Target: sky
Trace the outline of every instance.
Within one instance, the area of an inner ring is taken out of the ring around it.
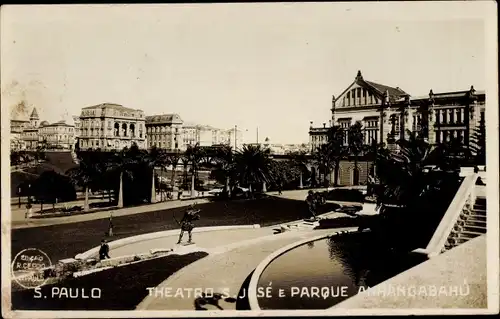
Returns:
[[[301,3],[165,5],[9,6],[1,8],[2,110],[10,109],[12,114],[19,114],[19,103],[24,101],[24,112],[30,112],[35,105],[42,120],[53,122],[79,115],[82,107],[108,102],[144,110],[146,115],[178,113],[184,121],[228,129],[236,125],[245,132],[244,142],[255,142],[258,134],[261,141],[267,136],[272,143],[307,143],[310,120],[319,126],[331,118],[331,96],[339,94],[353,82],[358,70],[362,71],[363,79],[400,88],[415,96],[426,95],[432,88],[434,92],[466,90],[473,84],[477,91],[485,89],[486,56],[485,51],[485,12],[493,10],[484,3],[420,2],[414,3]]]

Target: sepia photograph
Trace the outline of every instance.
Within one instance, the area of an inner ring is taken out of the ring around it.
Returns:
[[[499,195],[498,66],[497,3],[492,1],[429,1],[425,2],[376,2],[45,5],[3,5],[0,10],[1,53],[2,275],[2,315],[6,318],[194,317],[479,314],[491,314],[499,312]]]

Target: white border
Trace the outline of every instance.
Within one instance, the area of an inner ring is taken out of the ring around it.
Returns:
[[[481,310],[475,309],[360,309],[344,310],[329,315],[375,315],[388,314],[392,315],[423,314],[470,314],[499,313],[499,212],[497,204],[499,200],[498,157],[498,65],[497,60],[498,48],[497,25],[497,3],[492,1],[482,1],[460,2],[456,1],[434,2],[414,2],[334,3],[313,4],[309,3],[291,3],[285,5],[297,7],[301,5],[306,11],[308,6],[317,5],[324,5],[326,10],[343,13],[337,20],[345,19],[350,21],[358,19],[385,20],[435,20],[480,19],[485,21],[486,65],[486,87],[487,149],[487,163],[488,175],[487,179],[488,219],[487,247],[488,251],[488,309]],[[2,239],[1,243],[2,259],[2,315],[6,317],[27,318],[53,318],[57,317],[86,318],[104,317],[113,318],[154,317],[182,317],[189,316],[196,317],[231,316],[240,317],[261,315],[280,316],[319,316],[327,313],[314,311],[207,311],[203,312],[191,311],[34,311],[10,311],[10,268],[11,259],[10,194],[10,169],[9,164],[10,142],[10,129],[9,116],[1,116],[1,150],[2,186]],[[272,4],[246,4],[247,6],[282,5],[278,3]],[[1,14],[5,14],[6,5],[1,7]],[[373,12],[374,8],[378,10],[375,18]],[[5,30],[3,22],[0,30]],[[447,13],[446,17],[443,16],[443,11]],[[1,36],[2,43],[5,37]]]

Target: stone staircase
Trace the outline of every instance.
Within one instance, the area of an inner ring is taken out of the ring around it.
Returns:
[[[463,214],[459,219],[457,224],[460,230],[457,235],[456,240],[457,244],[461,244],[481,235],[486,234],[487,227],[486,222],[486,197],[477,197],[473,208],[469,214]]]

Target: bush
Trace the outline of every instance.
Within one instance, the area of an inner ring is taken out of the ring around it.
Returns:
[[[73,201],[77,199],[75,188],[68,177],[57,173],[53,171],[45,171],[35,180],[31,190],[35,200],[39,202],[50,203]]]
[[[328,192],[326,195],[327,200],[345,201],[350,202],[364,202],[364,197],[363,193],[359,190],[353,189],[335,189],[333,190]]]

